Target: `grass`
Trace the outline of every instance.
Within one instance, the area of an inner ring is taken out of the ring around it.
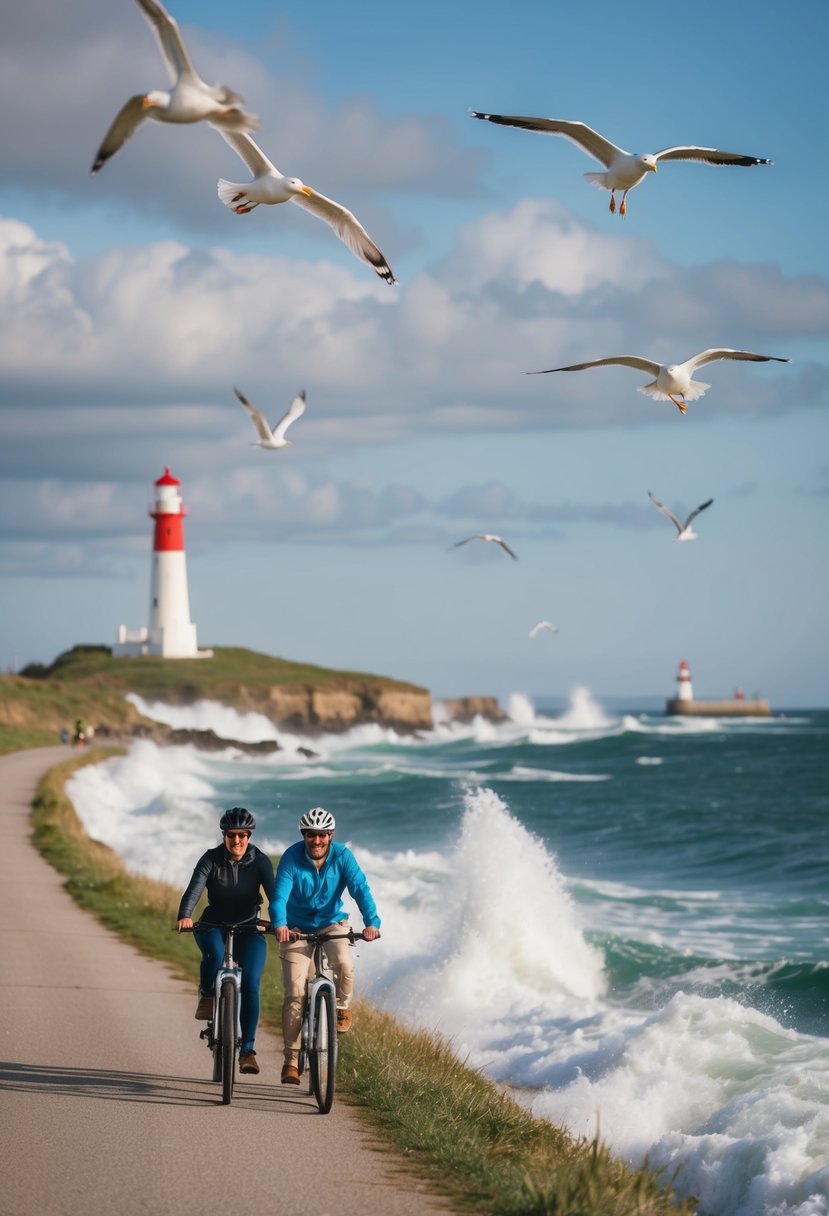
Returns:
[[[459,1209],[503,1216],[691,1216],[693,1201],[677,1202],[665,1184],[646,1169],[631,1170],[613,1159],[599,1140],[574,1140],[561,1130],[532,1116],[508,1095],[455,1057],[448,1042],[433,1033],[407,1031],[396,1019],[361,1002],[357,1008],[353,1032],[342,1038],[338,1082],[340,1096],[357,1105],[418,1177],[427,1179]],[[48,861],[66,876],[69,894],[143,953],[172,965],[178,974],[197,982],[198,954],[190,937],[172,933],[180,893],[165,884],[130,874],[112,849],[87,837],[64,790],[65,780],[80,767],[119,753],[119,749],[94,748],[55,767],[41,779],[33,805],[34,843]],[[282,992],[275,951],[271,951],[262,986],[262,1021],[278,1027]]]

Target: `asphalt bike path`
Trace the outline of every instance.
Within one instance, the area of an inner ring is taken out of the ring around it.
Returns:
[[[449,1211],[448,1204],[421,1186],[354,1111],[336,1098],[331,1113],[322,1117],[305,1084],[298,1089],[280,1085],[281,1041],[260,1027],[257,1037],[258,1077],[238,1076],[231,1106],[221,1105],[221,1086],[209,1080],[211,1059],[194,1018],[196,997],[193,985],[173,977],[163,964],[143,957],[74,903],[62,886],[62,879],[32,847],[29,813],[38,780],[48,768],[68,757],[65,746],[0,755],[0,1136],[3,1162],[0,1201],[1,1216],[217,1216],[273,1213],[297,1216],[420,1216]]]

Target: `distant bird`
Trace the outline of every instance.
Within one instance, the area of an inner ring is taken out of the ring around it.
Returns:
[[[699,399],[711,385],[693,380],[692,376],[697,368],[718,360],[738,360],[759,362],[774,361],[787,363],[790,359],[725,348],[710,348],[679,364],[661,365],[654,361],[631,355],[614,356],[526,374],[545,374],[562,371],[579,371],[600,366],[619,365],[628,366],[646,372],[656,377],[651,383],[641,386],[638,391],[656,400],[671,400],[684,415],[686,411],[686,402]]]
[[[453,547],[458,547],[476,539],[482,541],[496,543],[514,560],[518,560],[517,556],[507,544],[500,536],[493,534],[476,534],[454,543]]]
[[[533,638],[541,631],[546,630],[555,633],[559,632],[558,628],[552,622],[545,620],[540,620],[529,630],[529,637]]]
[[[502,125],[566,137],[607,168],[606,172],[584,174],[588,180],[599,187],[611,192],[609,210],[613,213],[616,209],[615,192],[622,191],[620,214],[626,215],[626,198],[629,191],[643,180],[649,171],[657,173],[657,161],[695,161],[718,165],[752,166],[762,164],[773,164],[771,160],[709,148],[693,146],[674,146],[655,153],[629,153],[615,145],[582,122],[526,116],[500,115],[470,111],[472,117]]]
[[[380,277],[393,286],[397,281],[382,252],[353,214],[342,205],[317,192],[297,178],[283,176],[268,159],[248,134],[221,130],[221,134],[253,173],[253,180],[247,183],[235,183],[220,179],[217,187],[220,200],[237,215],[247,214],[260,204],[279,204],[290,200],[300,205],[328,224],[336,234],[357,257],[371,266]]]
[[[109,129],[90,169],[93,175],[122,147],[145,118],[172,123],[192,123],[205,120],[218,127],[236,131],[259,130],[259,118],[242,110],[243,99],[228,87],[207,85],[196,72],[180,33],[178,24],[158,0],[137,0],[157,37],[173,86],[170,91],[156,90],[134,96],[122,107]]]
[[[257,441],[252,441],[252,445],[271,450],[279,449],[292,444],[285,437],[285,433],[290,425],[304,413],[306,406],[306,397],[304,389],[296,396],[288,410],[276,425],[272,429],[263,414],[250,403],[238,389],[234,387],[235,394],[253,422],[256,432],[259,437]]]
[[[650,490],[648,493],[649,497],[658,510],[672,522],[677,530],[676,541],[688,541],[697,539],[697,535],[690,526],[698,514],[709,507],[714,502],[712,498],[703,503],[690,513],[682,525],[677,517],[654,496]]]

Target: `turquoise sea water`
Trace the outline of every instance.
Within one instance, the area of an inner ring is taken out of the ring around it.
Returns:
[[[440,724],[427,735],[408,739],[374,727],[312,741],[278,735],[284,750],[265,760],[136,744],[127,758],[78,773],[69,790],[88,829],[120,852],[133,867],[183,885],[199,852],[216,841],[216,809],[243,802],[258,816],[258,842],[278,851],[295,838],[298,813],[320,803],[337,815],[339,836],[351,842],[372,884],[383,920],[383,940],[360,951],[359,991],[413,1024],[440,1029],[470,1063],[507,1085],[538,1115],[590,1136],[598,1130],[621,1158],[665,1168],[681,1195],[697,1195],[700,1212],[714,1216],[824,1216],[829,1212],[829,711],[792,711],[768,720],[675,719],[606,711],[581,689],[564,712],[541,713],[522,695],[510,698],[508,723]],[[248,740],[277,736],[265,720],[204,704],[185,710],[151,706],[151,714],[174,725],[211,726],[222,736]]]

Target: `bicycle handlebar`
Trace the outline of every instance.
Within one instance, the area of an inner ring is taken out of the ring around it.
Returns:
[[[270,922],[258,918],[254,921],[248,920],[241,922],[210,922],[196,921],[189,927],[179,929],[178,926],[173,926],[173,931],[180,932],[191,932],[213,928],[224,930],[233,929],[237,931],[242,930],[255,931],[261,933],[267,933],[272,927]]]
[[[341,939],[347,939],[352,945],[358,940],[367,940],[362,932],[357,932],[352,929],[345,933],[332,934],[305,932],[290,930],[292,941],[303,940],[314,942],[322,942]]]

